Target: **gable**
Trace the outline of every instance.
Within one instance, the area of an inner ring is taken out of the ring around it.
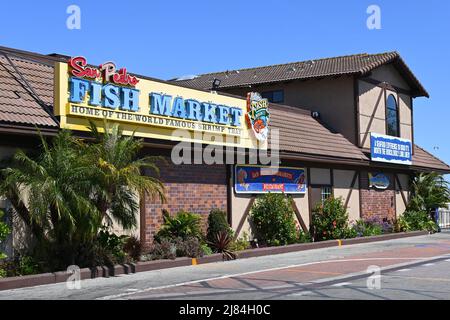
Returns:
[[[385,82],[393,86],[406,90],[411,90],[411,88],[408,84],[406,80],[393,64],[389,64],[387,65],[383,65],[373,70],[369,78],[380,81],[381,82]]]

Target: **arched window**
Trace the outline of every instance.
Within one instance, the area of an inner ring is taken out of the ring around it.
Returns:
[[[387,129],[387,135],[394,136],[399,136],[399,124],[398,107],[397,102],[395,98],[392,94],[390,94],[387,99],[386,115]]]

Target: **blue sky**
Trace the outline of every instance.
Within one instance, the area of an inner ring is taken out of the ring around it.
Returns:
[[[409,1],[352,0],[340,1],[246,1],[238,0],[216,1],[78,1],[17,1],[4,2],[0,15],[0,45],[18,48],[43,53],[59,52],[69,55],[85,55],[91,63],[99,64],[109,59],[133,72],[164,79],[185,75],[350,54],[366,52],[371,53],[397,50],[431,95],[430,99],[421,98],[415,100],[415,136],[416,142],[450,164],[449,122],[450,112],[446,95],[449,91],[450,51],[450,1],[445,0]],[[381,7],[382,30],[369,30],[366,26],[367,15],[366,10],[371,3]],[[66,29],[67,7],[73,3],[81,8],[81,30]]]

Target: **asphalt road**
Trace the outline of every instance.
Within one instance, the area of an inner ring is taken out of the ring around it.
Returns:
[[[85,280],[81,282],[81,289],[68,289],[65,283],[10,290],[0,292],[0,299],[98,299],[102,300],[121,299],[248,299],[252,300],[277,299],[450,299],[450,233],[445,232],[439,234],[357,245],[321,249],[225,262],[153,271],[115,277]]]

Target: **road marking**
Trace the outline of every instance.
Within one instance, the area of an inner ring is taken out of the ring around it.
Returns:
[[[450,262],[450,259],[447,259],[444,261],[449,262]]]
[[[429,281],[446,282],[450,282],[450,279],[446,278],[430,278],[418,277],[404,276],[388,275],[384,275],[384,277],[398,278],[405,279],[411,279]]]
[[[131,292],[135,292],[140,290],[138,289],[128,288],[130,289],[126,289],[126,291]]]
[[[397,272],[405,272],[410,271],[412,270],[408,268],[404,268],[404,269],[397,270]]]
[[[301,264],[278,267],[260,270],[246,272],[226,275],[184,282],[174,284],[155,287],[151,287],[139,290],[135,292],[123,293],[96,298],[96,300],[107,300],[116,299],[131,295],[143,293],[151,291],[164,289],[177,287],[199,283],[230,278],[266,272],[283,270],[284,269],[289,269],[297,267],[308,266],[320,264],[333,263],[349,262],[360,261],[370,261],[411,260],[420,260],[435,259],[443,256],[436,256],[434,257],[403,257],[394,258],[390,257],[384,258],[381,257],[371,258],[344,259],[340,260],[330,260],[311,262]]]
[[[314,293],[310,291],[309,291],[303,291],[299,292],[290,294],[290,296],[301,296],[310,295]]]
[[[295,270],[284,270],[287,272],[292,272],[307,273],[318,274],[335,275],[343,275],[343,273],[333,272],[324,272],[320,271],[306,270],[297,270],[293,269]]]
[[[352,284],[351,282],[344,282],[340,283],[334,284],[331,286],[336,287],[348,286]]]
[[[432,266],[436,265],[434,264],[436,263],[429,263],[422,265],[426,267]]]

